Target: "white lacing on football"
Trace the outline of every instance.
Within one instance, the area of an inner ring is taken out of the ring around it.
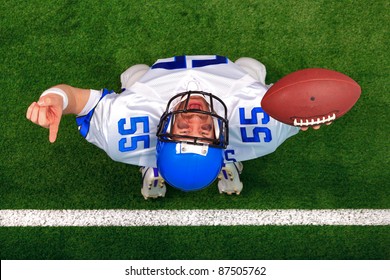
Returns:
[[[336,115],[334,112],[333,114],[326,117],[324,116],[325,117],[314,119],[313,117],[311,120],[307,119],[294,119],[294,126],[311,126],[318,125],[330,122],[336,119]]]

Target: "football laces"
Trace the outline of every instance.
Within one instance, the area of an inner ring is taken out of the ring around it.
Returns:
[[[318,125],[330,122],[336,119],[336,115],[334,112],[333,114],[326,116],[325,116],[321,118],[319,117],[315,119],[315,118],[308,119],[306,118],[294,118],[294,126],[311,126]]]

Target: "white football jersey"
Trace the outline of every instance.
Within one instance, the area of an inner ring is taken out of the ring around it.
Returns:
[[[119,94],[105,90],[99,92],[91,90],[91,99],[97,99],[88,103],[82,112],[89,112],[76,118],[81,134],[89,141],[105,151],[113,160],[135,165],[152,167],[156,167],[156,153],[155,148],[157,141],[156,133],[159,121],[166,108],[168,101],[176,94],[191,90],[204,91],[217,96],[223,100],[228,109],[229,131],[229,144],[225,152],[225,161],[244,161],[263,156],[272,152],[288,138],[298,133],[299,129],[279,122],[272,118],[261,109],[260,102],[267,90],[266,86],[257,81],[238,66],[225,57],[213,55],[206,56],[180,56],[164,59],[160,59],[133,85]]]

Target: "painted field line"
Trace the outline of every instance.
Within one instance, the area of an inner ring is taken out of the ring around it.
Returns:
[[[357,209],[299,210],[295,209],[277,210],[259,210],[237,209],[213,210],[138,210],[111,209],[107,210],[0,210],[0,227],[11,227],[15,226],[22,227],[47,227],[76,226],[80,227],[97,226],[232,226],[249,225],[253,226],[272,225],[288,226],[299,225],[342,225],[377,226],[390,225],[390,209]]]

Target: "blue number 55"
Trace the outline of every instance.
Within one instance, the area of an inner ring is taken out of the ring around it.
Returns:
[[[119,134],[126,136],[120,139],[118,146],[119,151],[124,152],[135,151],[138,147],[138,143],[143,142],[143,148],[145,149],[150,147],[149,125],[149,120],[147,116],[142,117],[136,117],[130,118],[130,124],[129,128],[125,128],[126,124],[126,119],[123,118],[118,121],[118,130]],[[147,134],[133,136],[137,131],[141,130],[141,133],[145,133]],[[130,145],[127,144],[130,142]]]

